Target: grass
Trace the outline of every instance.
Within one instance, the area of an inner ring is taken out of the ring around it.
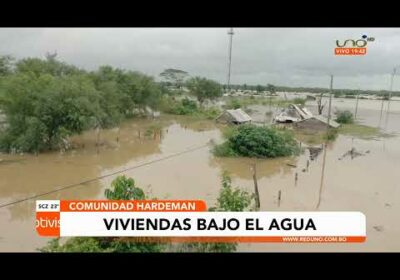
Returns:
[[[331,141],[335,140],[339,134],[352,136],[363,139],[368,139],[380,137],[389,137],[393,135],[391,134],[384,133],[378,128],[355,123],[351,124],[343,124],[337,129],[330,129],[328,134],[324,131],[319,132],[296,129],[292,130],[295,138],[299,141],[307,144],[316,145],[324,143],[326,140]]]
[[[338,131],[334,129],[330,129],[327,134],[326,131],[317,132],[313,131],[301,130],[293,130],[294,136],[298,141],[311,145],[318,145],[324,143],[326,140],[331,141],[335,140],[338,134]]]
[[[387,135],[381,132],[379,128],[375,127],[372,127],[364,125],[353,123],[355,124],[344,124],[339,128],[339,132],[340,134],[349,135],[361,138],[372,138],[377,137],[388,136]]]

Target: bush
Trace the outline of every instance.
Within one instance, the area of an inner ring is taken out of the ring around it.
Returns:
[[[278,130],[274,128],[260,127],[253,125],[244,125],[238,127],[235,132],[231,132],[229,137],[226,142],[215,146],[213,151],[215,156],[224,156],[231,157],[238,156],[264,158],[271,158],[294,155],[299,153],[299,147],[292,134],[286,131]]]
[[[241,102],[237,99],[233,99],[229,101],[224,107],[227,109],[238,109],[242,107],[242,106]]]
[[[294,104],[299,104],[303,106],[305,105],[306,100],[305,98],[301,98],[297,97],[298,98],[294,98],[293,101]]]
[[[342,93],[340,92],[335,92],[334,94],[334,98],[338,98],[342,97]]]
[[[324,140],[328,141],[332,141],[336,139],[338,135],[338,130],[336,129],[329,129],[326,134],[325,134],[323,138],[324,138]]]
[[[132,241],[124,240],[118,237],[74,237],[67,240],[64,244],[60,244],[58,239],[54,239],[48,242],[46,246],[40,249],[41,252],[162,252],[165,248],[165,244],[150,242],[139,242],[133,241],[136,238],[132,238]],[[108,200],[142,200],[146,199],[146,196],[142,189],[135,186],[135,182],[132,178],[128,178],[124,176],[119,176],[111,182],[111,188],[105,190],[105,195]]]
[[[252,202],[254,201],[254,194],[248,192],[241,189],[237,187],[233,187],[231,183],[231,179],[225,171],[222,178],[222,187],[219,193],[215,206],[208,209],[210,211],[230,211],[234,212],[251,211]],[[237,250],[237,243],[187,243],[185,244],[178,245],[178,251],[181,252],[233,252]]]
[[[201,117],[205,117],[207,119],[214,119],[218,117],[221,113],[221,112],[218,108],[212,107],[213,108],[204,109],[200,111],[200,113]]]
[[[231,179],[228,173],[224,172],[222,179],[222,188],[220,191],[219,196],[217,200],[217,204],[215,208],[210,208],[209,211],[231,211],[235,212],[248,211],[253,199],[253,195],[249,193],[238,188],[233,188],[231,184]]]
[[[198,109],[196,102],[188,99],[189,98],[185,98],[173,106],[172,107],[170,111],[170,113],[178,115],[190,115],[195,113],[199,110]]]
[[[354,122],[353,114],[350,111],[346,110],[344,111],[340,111],[337,113],[336,122],[343,124],[350,124]]]

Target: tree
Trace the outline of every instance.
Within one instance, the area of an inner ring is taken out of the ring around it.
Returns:
[[[49,74],[53,76],[59,76],[78,75],[84,73],[84,71],[80,70],[76,67],[72,65],[69,65],[63,62],[58,61],[55,54],[47,54],[46,60],[41,59],[37,58],[28,58],[20,60],[16,63],[16,73],[23,73],[27,74],[29,73],[33,74],[37,77],[41,76],[39,75]]]
[[[230,211],[234,212],[251,211],[252,202],[254,201],[254,195],[237,187],[233,187],[231,180],[227,172],[224,172],[222,178],[222,187],[219,193],[215,206],[208,209],[210,211]],[[188,243],[178,246],[178,250],[182,252],[233,252],[237,250],[237,243],[217,243],[199,242],[197,243]]]
[[[186,78],[188,77],[188,73],[187,72],[182,70],[169,68],[170,69],[166,69],[159,75],[163,78],[168,82],[170,82],[178,88],[181,88]]]
[[[12,56],[6,55],[4,56],[0,56],[0,77],[3,76],[11,74],[12,70],[12,63],[14,59]]]
[[[264,87],[263,89],[263,86],[259,85],[256,86],[256,91],[259,93],[263,91]]]
[[[57,53],[47,53],[45,59],[29,58],[21,59],[15,63],[15,71],[11,66],[12,58],[8,56],[0,57],[0,111],[6,115],[7,125],[0,135],[0,150],[8,152],[16,151],[25,152],[38,152],[65,146],[68,142],[68,137],[74,134],[78,134],[89,128],[100,128],[109,127],[117,124],[125,118],[133,116],[138,112],[144,112],[147,107],[155,108],[159,105],[161,97],[161,89],[152,77],[133,71],[126,71],[108,66],[101,66],[97,71],[87,72],[76,67],[57,60]]]
[[[4,132],[0,138],[0,149],[5,151],[38,152],[59,147],[69,135],[80,133],[87,128],[91,127],[100,111],[98,104],[98,97],[91,81],[86,77],[77,76],[61,77],[56,77],[46,74],[37,77],[31,72],[21,73],[11,76],[3,82],[3,94],[0,100],[1,110],[6,114],[8,125]]]
[[[217,199],[217,203],[215,207],[208,210],[215,211],[227,211],[240,212],[248,210],[251,204],[253,197],[254,196],[246,191],[244,191],[239,188],[232,188],[232,181],[228,173],[224,171],[222,178],[222,187],[220,191]]]
[[[155,108],[157,105],[161,97],[161,91],[159,85],[157,85],[152,77],[136,72],[128,72],[128,87],[130,88],[127,94],[131,99],[138,109],[143,109],[148,106],[151,108]]]
[[[319,97],[316,98],[317,104],[317,106],[318,114],[321,115],[326,104],[326,101],[325,104],[322,104],[323,93],[321,93]]]
[[[119,122],[124,117],[130,117],[134,115],[135,108],[142,112],[147,106],[153,108],[157,107],[161,97],[161,87],[155,82],[153,78],[138,72],[130,71],[126,71],[108,66],[101,66],[98,70],[90,74],[95,84],[97,89],[102,97],[102,109],[108,113],[106,115],[111,125]],[[107,123],[106,119],[103,123]]]
[[[275,86],[271,84],[267,84],[267,91],[269,91],[270,95],[272,95],[276,93],[276,88]]]
[[[144,200],[145,198],[145,194],[142,189],[139,188],[135,186],[135,181],[131,178],[127,178],[124,176],[119,176],[114,180],[113,180],[111,184],[111,188],[105,190],[105,197],[110,200],[133,200],[135,199],[140,200]]]
[[[354,123],[354,118],[353,113],[348,110],[343,110],[345,111],[338,111],[337,116],[335,120],[337,122],[343,124],[349,124]]]
[[[272,158],[293,155],[299,153],[299,148],[292,134],[288,132],[279,130],[275,128],[255,126],[256,125],[243,125],[235,129],[227,135],[227,141],[214,147],[214,154],[217,156],[222,156],[235,157],[237,156],[263,158]]]
[[[39,250],[43,252],[160,252],[165,248],[165,244],[146,242],[137,242],[135,238],[128,239],[124,238],[124,239],[117,237],[73,237],[66,241],[66,243],[61,245],[58,238],[52,240],[44,247]],[[105,189],[105,195],[107,199],[114,200],[139,200],[146,199],[145,194],[141,188],[136,187],[133,179],[123,176],[119,176],[112,181],[111,188]]]
[[[211,80],[204,78],[199,77],[195,77],[190,79],[187,83],[187,85],[192,94],[196,97],[201,104],[207,99],[212,100],[222,96],[222,88],[220,84],[212,80]]]

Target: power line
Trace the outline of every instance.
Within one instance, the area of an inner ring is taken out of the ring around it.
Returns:
[[[205,145],[200,146],[180,152],[161,158],[134,166],[130,167],[117,171],[108,174],[93,178],[77,183],[70,184],[68,185],[62,186],[53,190],[28,197],[0,205],[0,209],[16,204],[23,202],[40,197],[50,194],[58,192],[75,187],[86,184],[112,176],[121,173],[131,170],[139,168],[145,166],[150,165],[154,163],[162,161],[175,157],[188,153],[204,148],[208,146],[208,144],[203,144]]]

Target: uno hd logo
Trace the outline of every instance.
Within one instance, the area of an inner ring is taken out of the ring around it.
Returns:
[[[356,39],[356,40],[352,39],[342,40],[336,40],[336,41],[335,55],[365,55],[367,52],[367,46],[369,42],[373,42],[376,39],[372,37],[368,37],[365,33],[360,39]]]

